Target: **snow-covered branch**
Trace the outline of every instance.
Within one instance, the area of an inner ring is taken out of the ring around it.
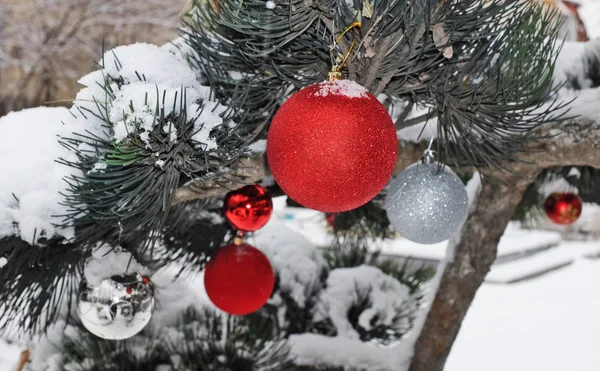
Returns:
[[[0,105],[3,110],[10,111],[32,105],[38,105],[52,99],[71,98],[77,88],[74,83],[79,77],[92,69],[102,50],[103,45],[112,46],[133,41],[165,42],[175,36],[175,31],[180,24],[179,15],[186,0],[138,0],[128,1],[106,0],[37,0],[33,1],[5,2],[0,5],[0,71],[3,88],[0,94]]]

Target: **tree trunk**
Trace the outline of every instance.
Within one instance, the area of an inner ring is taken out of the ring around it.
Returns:
[[[478,288],[482,283],[496,257],[498,242],[528,186],[540,172],[531,168],[525,173],[521,172],[521,177],[514,175],[505,175],[498,181],[485,181],[472,203],[469,216],[462,230],[462,234],[449,243],[454,250],[454,257],[445,267],[437,293],[415,347],[415,351],[409,371],[442,371],[445,363],[462,322]]]
[[[544,126],[537,133],[542,138],[528,145],[527,151],[519,158],[523,161],[511,163],[514,174],[493,174],[497,181],[489,179],[484,181],[480,191],[472,202],[468,219],[462,229],[461,234],[450,242],[450,248],[454,250],[453,259],[446,264],[431,307],[414,348],[414,355],[411,362],[410,371],[442,371],[454,341],[460,329],[461,324],[472,301],[496,257],[498,243],[526,188],[544,168],[571,166],[591,166],[600,169],[600,124],[592,120],[579,118]]]

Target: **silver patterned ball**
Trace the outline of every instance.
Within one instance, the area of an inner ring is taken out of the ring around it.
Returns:
[[[453,171],[439,163],[423,163],[419,162],[408,167],[390,182],[385,204],[387,215],[393,227],[404,237],[412,241],[422,244],[434,244],[448,239],[460,229],[465,221],[468,213],[468,197],[463,183]]]
[[[99,286],[93,287],[83,282],[80,287],[77,299],[77,311],[83,326],[93,334],[104,339],[119,340],[130,338],[140,332],[150,322],[155,306],[155,292],[152,284],[148,278],[135,273],[136,274],[116,275],[102,280]]]

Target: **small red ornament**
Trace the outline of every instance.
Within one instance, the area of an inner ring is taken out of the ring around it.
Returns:
[[[554,192],[548,196],[543,205],[544,210],[549,219],[556,224],[563,225],[569,225],[575,222],[581,214],[582,210],[582,200],[577,194],[569,193],[564,193]]]
[[[338,80],[319,83],[304,88],[293,95],[280,107],[271,124],[267,139],[267,156],[270,169],[275,179],[284,192],[300,205],[324,212],[341,212],[356,208],[366,203],[379,193],[391,177],[397,158],[398,143],[395,127],[385,107],[363,87],[350,80]]]
[[[263,227],[269,220],[273,210],[273,206],[271,198],[266,189],[259,185],[248,185],[227,194],[224,201],[224,213],[225,217],[232,226],[238,230],[244,232],[250,232],[255,231]]]
[[[213,304],[223,311],[233,315],[245,315],[256,311],[264,305],[272,294],[275,280],[273,269],[267,257],[259,250],[245,243],[233,243],[220,248],[215,257],[208,262],[205,268],[204,282],[206,291]]]

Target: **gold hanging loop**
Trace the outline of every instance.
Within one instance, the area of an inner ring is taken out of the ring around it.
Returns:
[[[348,51],[345,55],[341,63],[339,64],[333,63],[331,72],[329,72],[327,80],[329,81],[333,81],[342,79],[341,69],[349,57],[355,45],[355,41],[353,40]],[[362,24],[356,20],[354,23],[347,28],[334,40],[334,44],[331,51],[337,50],[337,44],[341,39],[345,35],[353,28],[358,28],[362,31]]]

